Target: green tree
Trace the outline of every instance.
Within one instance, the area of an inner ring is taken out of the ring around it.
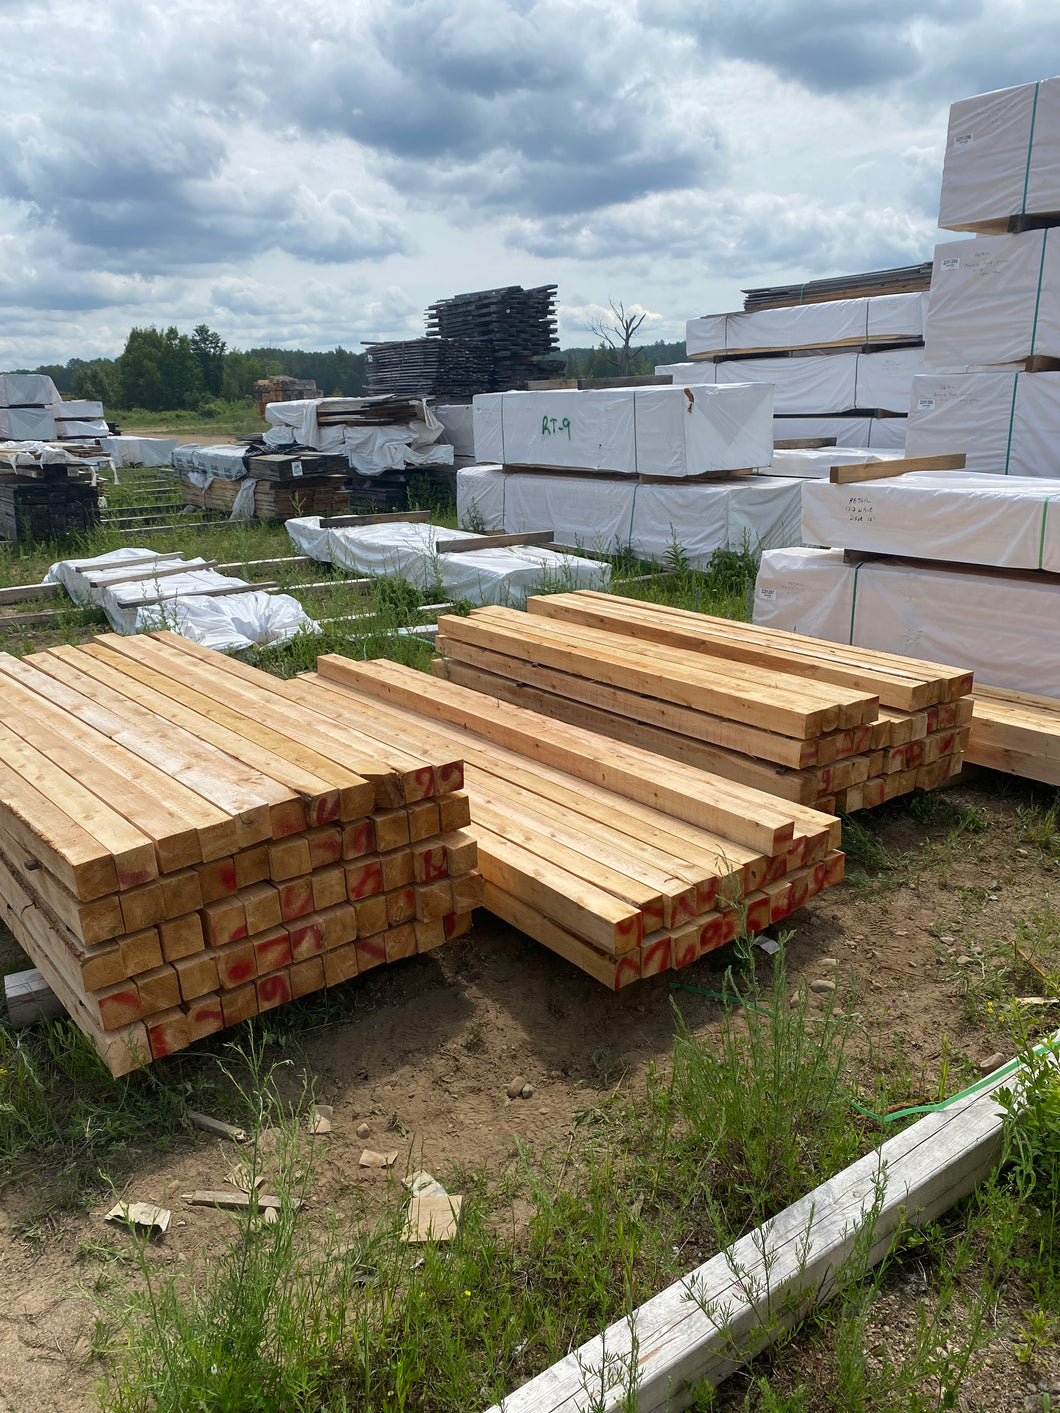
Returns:
[[[131,330],[118,364],[117,390],[120,403],[125,408],[141,407],[153,411],[191,409],[197,406],[203,394],[203,384],[198,362],[190,338],[172,326],[162,332],[152,326]]]
[[[194,329],[190,342],[198,367],[203,391],[213,397],[222,394],[223,375],[226,346],[221,337],[204,323]]]
[[[88,362],[77,360],[72,374],[72,391],[77,398],[91,399],[102,402],[105,410],[115,399],[115,385],[114,374],[115,364],[113,360],[96,359]]]

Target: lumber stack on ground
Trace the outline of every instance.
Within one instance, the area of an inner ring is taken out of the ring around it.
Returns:
[[[402,732],[425,752],[460,755],[487,908],[613,989],[693,962],[701,955],[780,920],[843,875],[838,819],[516,706],[388,661],[359,662],[331,654],[318,659],[318,671],[280,685],[294,700],[382,741]]]
[[[289,480],[255,479],[254,516],[260,519],[285,519],[308,515],[330,515],[342,513],[350,508],[350,494],[346,487],[346,475],[306,476]],[[184,504],[221,512],[230,512],[245,481],[214,478],[205,489],[195,484],[187,473],[181,473],[181,495]]]
[[[810,640],[741,623],[590,590],[529,598],[526,613],[498,607],[478,608],[467,618],[441,617],[434,672],[442,677],[792,801],[830,812],[872,807],[914,789],[932,789],[959,770],[971,717],[971,672]]]
[[[184,1047],[194,1040],[304,994],[433,947],[466,930],[482,894],[459,758],[451,750],[406,752],[401,735],[372,739],[284,695],[277,679],[175,635],[104,636],[79,647],[56,647],[19,660],[0,653],[0,903],[4,922],[116,1075]]]
[[[971,763],[1052,785],[1060,785],[1060,699],[1036,695],[977,683],[974,692],[974,710],[966,759]]]

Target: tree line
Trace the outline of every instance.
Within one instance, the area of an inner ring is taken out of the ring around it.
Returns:
[[[286,350],[266,347],[243,350],[228,347],[223,339],[203,322],[188,335],[175,328],[133,327],[121,354],[116,359],[71,359],[66,363],[13,371],[49,374],[63,395],[101,401],[108,410],[142,409],[154,412],[182,410],[208,411],[214,403],[240,402],[252,397],[254,381],[270,376],[282,375],[314,381],[325,396],[356,396],[367,392],[366,356],[340,347],[327,351]],[[598,347],[566,349],[566,376],[587,378],[620,376],[623,353],[602,341]],[[656,363],[679,361],[685,357],[684,343],[657,343],[629,350],[628,374],[651,374]]]

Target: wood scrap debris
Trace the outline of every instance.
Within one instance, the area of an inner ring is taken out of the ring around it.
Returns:
[[[164,1235],[169,1229],[172,1215],[170,1210],[153,1204],[138,1202],[126,1202],[122,1201],[114,1205],[105,1215],[104,1220]]]
[[[458,1227],[463,1197],[447,1194],[415,1196],[411,1197],[402,1231],[402,1241],[408,1244],[418,1244],[430,1241],[449,1241],[456,1235]]]

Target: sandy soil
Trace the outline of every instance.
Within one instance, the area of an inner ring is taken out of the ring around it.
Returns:
[[[695,1032],[708,1038],[719,1014],[716,1001],[669,987],[671,979],[711,989],[728,957],[707,958],[677,977],[671,973],[611,994],[553,954],[482,913],[471,938],[354,982],[365,1003],[356,1021],[301,1036],[299,1061],[284,1080],[294,1088],[310,1075],[319,1098],[335,1106],[334,1132],[322,1143],[313,1207],[342,1209],[351,1183],[386,1184],[385,1176],[356,1166],[363,1142],[354,1131],[362,1120],[406,1161],[443,1173],[453,1164],[502,1166],[516,1137],[540,1145],[568,1145],[572,1117],[619,1083],[635,1093],[650,1062],[667,1063],[673,1034],[672,997]],[[925,826],[895,815],[879,826],[886,847],[910,860],[900,872],[830,890],[795,917],[788,957],[791,977],[836,977],[864,1017],[862,1063],[869,1040],[890,1053],[897,1035],[913,1075],[910,1103],[937,1097],[944,1038],[976,1064],[999,1049],[999,1038],[967,1021],[963,999],[971,970],[987,968],[990,939],[1013,940],[1016,923],[1057,887],[1054,865],[1024,838],[1015,808],[1029,796],[1016,781],[1004,789],[991,779],[950,789],[953,804],[980,808],[992,821],[988,832],[961,836],[940,863],[928,846],[945,838],[951,824]],[[55,1214],[28,1238],[10,1227],[41,1204],[39,1185],[9,1188],[0,1201],[0,1409],[5,1413],[65,1413],[92,1406],[91,1389],[98,1367],[86,1363],[94,1309],[88,1290],[102,1267],[88,1245],[115,1239],[101,1221],[103,1202],[86,1215]],[[127,1188],[129,1198],[172,1205],[175,1222],[162,1246],[165,1260],[178,1261],[217,1238],[219,1214],[185,1206],[178,1195],[192,1187],[221,1187],[232,1153],[206,1134],[189,1131],[167,1155],[144,1153]],[[967,1408],[1012,1409],[1041,1381],[1018,1364],[1002,1331],[995,1363],[980,1376]],[[510,1101],[505,1089],[517,1074],[534,1086],[531,1099]],[[881,1307],[882,1328],[911,1317],[916,1292],[892,1314]]]

